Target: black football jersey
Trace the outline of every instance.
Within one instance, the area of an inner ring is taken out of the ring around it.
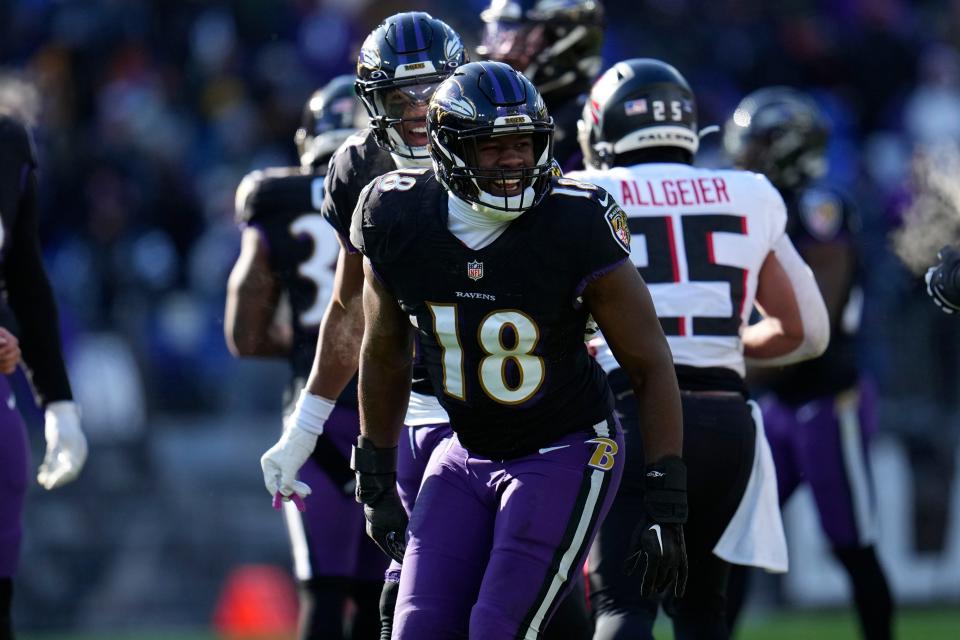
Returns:
[[[397,167],[392,155],[378,146],[370,130],[366,129],[350,137],[331,158],[327,172],[326,189],[322,209],[323,216],[342,238],[348,251],[356,252],[350,240],[351,219],[363,188],[373,180]],[[434,392],[423,364],[418,342],[413,372],[413,391],[431,396]]]
[[[368,187],[353,222],[351,241],[366,257],[416,327],[423,356],[438,397],[462,443],[479,454],[497,459],[526,455],[566,434],[592,426],[612,412],[612,401],[604,373],[584,347],[583,334],[588,312],[579,296],[589,282],[629,258],[629,236],[624,215],[611,197],[601,189],[558,178],[540,204],[521,215],[490,245],[473,251],[447,230],[448,195],[430,170],[399,170],[383,176]]]
[[[787,367],[772,386],[772,390],[786,403],[798,405],[819,397],[844,391],[856,383],[858,376],[856,345],[857,320],[851,321],[849,315],[858,316],[859,303],[854,292],[858,289],[857,274],[859,269],[855,265],[855,275],[844,297],[845,313],[832,324],[830,341],[826,351],[818,358]],[[840,192],[823,186],[816,186],[783,195],[788,209],[787,233],[803,258],[811,246],[823,243],[844,243],[856,252],[855,238],[858,226],[858,219],[849,199]]]
[[[41,404],[72,398],[62,354],[57,313],[52,291],[43,265],[38,230],[36,156],[29,133],[21,123],[8,116],[0,116],[0,325],[18,335],[24,362],[28,368],[34,389]]]
[[[354,250],[349,240],[351,223],[351,218],[362,190],[372,180],[397,168],[396,164],[391,154],[378,146],[370,129],[364,129],[348,139],[331,158],[327,173],[326,190],[321,211],[323,216],[342,238],[350,251]]]
[[[256,171],[245,177],[237,192],[237,221],[242,226],[254,226],[267,242],[269,267],[289,297],[293,341],[290,362],[294,378],[306,378],[310,371],[315,353],[319,327],[332,292],[339,245],[335,232],[324,220],[320,212],[324,191],[324,176],[301,172],[301,168],[292,167]],[[355,391],[347,389],[341,399],[355,402]]]

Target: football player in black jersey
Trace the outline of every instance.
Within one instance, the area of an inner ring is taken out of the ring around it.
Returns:
[[[260,459],[268,491],[287,497],[308,495],[311,486],[295,476],[317,441],[333,408],[333,401],[357,371],[359,346],[363,328],[361,300],[363,273],[361,257],[349,240],[350,219],[362,188],[373,179],[399,167],[429,167],[425,123],[426,103],[438,84],[467,59],[461,38],[446,23],[422,12],[406,12],[389,17],[371,33],[362,45],[358,61],[356,81],[357,91],[370,116],[370,126],[347,141],[330,161],[321,213],[337,232],[340,243],[332,297],[321,322],[320,336],[306,388],[301,394],[290,420],[293,427]],[[407,437],[403,438],[397,486],[405,505],[410,508],[420,485],[420,479],[432,449],[450,433],[448,419],[436,399],[424,372],[414,369],[414,388],[406,419]],[[394,561],[388,570],[381,606],[383,638],[390,638],[393,603],[400,572],[399,562]]]
[[[483,58],[507,63],[530,79],[540,92],[555,123],[554,156],[564,171],[581,168],[583,159],[577,140],[577,123],[591,85],[601,69],[604,19],[603,7],[598,0],[493,0],[480,15],[485,27],[477,54]]]
[[[371,534],[403,564],[393,638],[538,638],[561,597],[579,573],[587,549],[618,487],[623,458],[622,437],[605,376],[583,344],[584,325],[591,312],[623,363],[638,396],[650,466],[647,474],[658,489],[647,496],[662,521],[640,531],[637,552],[639,574],[657,591],[669,588],[686,572],[681,527],[686,511],[679,395],[668,348],[643,281],[628,260],[630,239],[623,212],[606,191],[552,176],[552,120],[532,83],[505,63],[477,62],[460,67],[436,91],[428,109],[427,126],[434,169],[396,170],[372,182],[361,195],[349,238],[365,257],[364,309],[366,321],[360,360],[361,435],[352,456]],[[393,485],[415,338],[455,435],[433,453],[408,528]]]
[[[293,375],[285,402],[287,416],[309,373],[317,341],[319,325],[332,290],[338,245],[335,233],[320,215],[327,161],[344,140],[365,124],[365,113],[355,93],[353,76],[338,76],[313,94],[305,105],[302,125],[294,135],[302,166],[255,171],[244,178],[237,192],[237,220],[243,230],[242,249],[228,283],[224,328],[231,352],[238,357],[287,357]],[[350,445],[359,430],[355,382],[341,393],[326,425],[326,438],[319,442],[300,473],[315,491],[306,500],[303,514],[289,501],[283,505],[300,593],[299,638],[314,640],[343,637],[345,604],[351,598],[356,608],[350,628],[353,639],[376,637],[380,627],[378,605],[386,560],[365,534],[363,517],[352,496],[353,477],[348,463]],[[277,314],[282,298],[289,301],[289,314]]]
[[[87,444],[80,426],[79,410],[73,398],[62,354],[55,300],[42,262],[38,230],[36,156],[29,132],[21,121],[0,113],[0,328],[0,351],[3,355],[2,374],[11,374],[21,349],[38,404],[44,408],[44,428],[47,450],[36,480],[45,488],[53,489],[73,480],[81,470],[87,457]],[[12,640],[11,601],[22,533],[21,520],[28,483],[28,457],[27,436],[6,376],[0,374],[0,640]]]
[[[763,377],[763,386],[770,391],[760,401],[775,462],[781,501],[787,500],[802,480],[810,484],[823,527],[835,556],[850,576],[856,609],[865,639],[891,638],[893,604],[887,581],[876,555],[876,519],[868,461],[868,439],[876,428],[876,401],[874,387],[858,373],[855,343],[861,295],[858,284],[857,221],[850,201],[839,192],[816,181],[826,172],[827,121],[811,97],[787,87],[769,87],[751,93],[742,100],[724,127],[724,147],[737,166],[765,174],[781,192],[788,207],[788,233],[817,278],[831,321],[831,343],[823,356]]]

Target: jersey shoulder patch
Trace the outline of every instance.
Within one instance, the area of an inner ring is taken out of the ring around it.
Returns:
[[[304,173],[298,168],[273,168],[254,171],[244,177],[237,189],[235,200],[235,219],[238,225],[242,227],[257,221],[264,221],[269,218],[290,214],[299,214],[319,210],[322,203],[324,190],[324,177],[317,175]]]
[[[839,194],[831,190],[823,188],[810,188],[802,193],[797,203],[797,212],[799,220],[805,231],[815,239],[824,242],[833,241],[843,234],[847,227],[846,213],[843,199]]]
[[[610,230],[614,238],[625,252],[629,254],[631,250],[630,244],[631,238],[628,223],[627,215],[617,203],[613,202],[611,206],[605,211],[605,219]]]

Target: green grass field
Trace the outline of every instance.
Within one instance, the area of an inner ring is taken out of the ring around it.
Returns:
[[[754,616],[746,621],[736,640],[858,640],[858,635],[855,620],[848,613],[820,612],[774,614],[766,617]],[[896,637],[900,640],[957,640],[960,636],[960,607],[951,609],[919,609],[902,611],[898,617]],[[21,634],[17,637],[24,640],[219,640],[214,633],[199,631],[191,632],[179,631],[146,631],[140,632],[80,634],[61,633],[43,634]],[[673,640],[668,624],[662,623],[657,626],[657,640]],[[269,640],[287,640],[274,637]]]

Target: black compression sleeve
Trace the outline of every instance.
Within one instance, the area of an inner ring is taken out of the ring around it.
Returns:
[[[5,259],[6,281],[10,306],[16,317],[20,330],[20,348],[40,406],[56,401],[73,399],[62,353],[57,311],[52,290],[43,265],[39,240],[37,206],[37,182],[35,173],[31,171],[20,200],[16,226],[12,233],[9,252]]]

